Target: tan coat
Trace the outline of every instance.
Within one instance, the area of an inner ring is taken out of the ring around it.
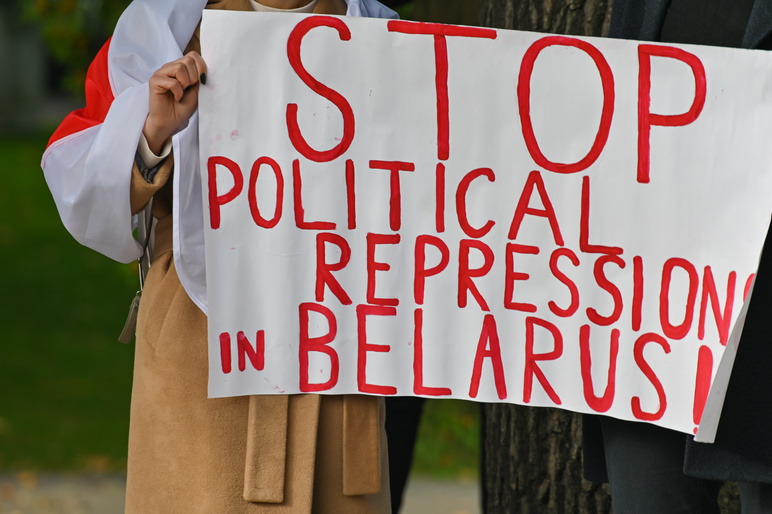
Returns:
[[[154,215],[157,219],[154,260],[146,282],[139,311],[130,425],[126,510],[127,514],[172,513],[232,514],[281,513],[390,513],[383,402],[379,397],[302,395],[262,396],[207,399],[208,362],[206,317],[191,301],[178,279],[172,256],[171,182],[172,162],[169,158],[150,185],[133,169],[131,194],[132,210],[137,213],[154,194]],[[346,13],[344,0],[320,0],[316,13]],[[207,7],[250,11],[249,0],[221,0]],[[199,47],[197,33],[188,48]]]

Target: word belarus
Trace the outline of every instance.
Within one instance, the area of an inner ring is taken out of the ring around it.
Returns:
[[[768,94],[754,71],[772,63],[760,52],[577,38],[468,27],[318,16],[205,13],[201,42],[212,80],[201,92],[201,155],[205,213],[210,343],[210,396],[314,392],[436,396],[548,406],[651,422],[686,432],[697,430],[718,364],[753,279],[770,214],[764,199],[772,188],[763,142],[769,131]]]

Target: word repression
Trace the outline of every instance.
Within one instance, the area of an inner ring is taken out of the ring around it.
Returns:
[[[672,396],[680,395],[677,409],[689,408],[688,422],[667,422],[689,432],[700,420],[716,366],[753,279],[752,269],[713,261],[713,253],[657,245],[656,230],[685,230],[677,223],[657,225],[639,246],[634,233],[658,207],[649,199],[629,205],[639,218],[621,241],[614,213],[627,205],[605,201],[616,192],[606,181],[624,175],[626,191],[661,188],[658,130],[686,130],[700,118],[710,97],[706,69],[698,55],[677,47],[636,43],[636,93],[621,95],[613,66],[600,47],[586,40],[562,36],[538,37],[517,53],[512,116],[523,155],[490,161],[484,148],[468,150],[457,129],[471,120],[455,116],[455,60],[448,41],[495,41],[502,35],[491,29],[393,21],[381,24],[390,39],[433,45],[433,65],[423,99],[431,97],[431,118],[422,133],[431,133],[432,145],[414,150],[371,148],[361,140],[379,110],[349,92],[368,89],[367,83],[343,91],[312,60],[308,39],[320,32],[337,34],[336,45],[359,44],[346,19],[313,15],[295,23],[282,50],[293,80],[303,82],[306,97],[282,103],[283,125],[275,142],[292,151],[253,150],[201,153],[208,237],[234,230],[253,239],[281,242],[275,256],[277,266],[303,265],[302,279],[286,287],[286,297],[270,299],[283,308],[281,323],[261,313],[218,324],[210,337],[212,366],[226,381],[242,374],[260,373],[277,391],[420,395],[544,404],[653,422],[665,417]],[[597,116],[582,122],[586,145],[567,163],[549,157],[554,146],[535,100],[541,59],[555,48],[568,48],[593,71]],[[681,68],[680,98],[689,97],[676,112],[652,100],[659,84],[654,68],[664,61]],[[319,137],[302,113],[319,111],[320,102],[333,112],[332,134]],[[277,385],[272,355],[290,346],[294,370],[280,375],[292,381]],[[634,151],[629,166],[610,169],[603,156]],[[258,292],[275,278],[254,269],[245,275],[260,277],[248,287]],[[631,150],[621,150],[616,131],[633,134]],[[388,323],[400,325],[395,338],[385,341],[380,331]],[[514,143],[495,139],[498,127],[492,126],[490,148]],[[251,253],[230,261],[248,267]],[[440,368],[455,358],[452,378]],[[381,132],[403,130],[391,120]],[[690,361],[664,366],[668,357]],[[617,387],[632,380],[635,387]]]

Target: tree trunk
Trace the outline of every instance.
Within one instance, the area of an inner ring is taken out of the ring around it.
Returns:
[[[419,21],[423,21],[463,25],[477,25],[479,20],[480,0],[415,0],[412,19]]]
[[[483,503],[487,513],[541,513],[545,512],[606,513],[612,508],[607,486],[588,482],[582,478],[581,415],[553,409],[532,408],[503,404],[485,405],[483,433]],[[611,7],[611,0],[480,0],[480,25],[501,28],[578,35],[605,35],[608,29]]]
[[[607,486],[592,483],[582,479],[581,415],[555,409],[533,408],[504,404],[489,404],[484,407],[483,484],[483,501],[486,513],[523,513],[566,512],[588,514],[604,514],[610,511],[611,503]]]
[[[607,33],[610,20],[611,0],[480,0],[480,21],[482,25],[499,28],[563,34],[601,36]]]

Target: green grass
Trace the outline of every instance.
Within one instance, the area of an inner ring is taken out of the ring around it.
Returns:
[[[0,140],[0,170],[5,185],[0,190],[0,394],[0,469],[122,469],[125,460],[133,347],[116,343],[126,311],[136,287],[131,267],[118,264],[76,243],[62,226],[38,165],[45,144],[45,137]]]
[[[479,420],[480,404],[461,400],[428,400],[425,405],[415,450],[412,472],[417,474],[449,479],[475,479],[479,474]]]
[[[0,382],[0,470],[122,470],[125,466],[133,345],[121,345],[116,341],[137,286],[135,267],[118,264],[78,244],[63,228],[38,164],[46,142],[45,136],[0,140],[0,172],[5,184],[0,190]],[[460,401],[436,400],[427,402],[416,449],[414,469],[417,473],[441,477],[468,477],[476,474],[478,455],[478,404]]]

